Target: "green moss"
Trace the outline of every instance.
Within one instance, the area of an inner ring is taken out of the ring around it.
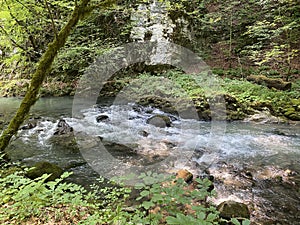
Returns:
[[[176,112],[176,110],[182,111],[189,108],[186,102],[192,101],[196,109],[200,119],[210,120],[211,116],[207,99],[214,98],[218,96],[223,96],[226,103],[227,115],[227,120],[241,120],[253,114],[257,111],[269,110],[273,116],[284,117],[294,120],[298,120],[298,113],[300,109],[300,93],[299,95],[300,82],[293,83],[291,91],[281,91],[269,88],[244,80],[228,79],[230,78],[219,79],[220,89],[212,91],[205,89],[205,85],[200,86],[202,77],[201,75],[192,77],[189,75],[177,70],[170,70],[159,75],[152,75],[149,73],[145,73],[135,76],[134,80],[129,77],[125,77],[114,82],[111,82],[111,87],[107,86],[101,94],[111,96],[112,92],[115,95],[127,85],[130,84],[126,90],[129,100],[139,99],[139,103],[143,105],[149,105],[163,109],[170,113]],[[116,83],[123,83],[122,87],[115,89]],[[166,98],[169,105],[166,104]],[[176,109],[173,107],[176,105]],[[150,98],[146,97],[151,96]]]
[[[231,201],[226,201],[222,203],[216,208],[219,210],[220,214],[221,217],[225,219],[230,219],[235,217],[239,218],[243,218],[250,219],[250,213],[248,208],[247,205],[246,205],[242,203]]]

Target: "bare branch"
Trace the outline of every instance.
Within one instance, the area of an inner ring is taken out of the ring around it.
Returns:
[[[26,52],[28,50],[19,44],[13,39],[11,37],[8,33],[4,28],[5,27],[0,26],[0,29],[4,32],[5,36],[7,36],[13,44],[14,45],[19,48]]]
[[[31,7],[30,7],[19,0],[16,0],[16,2],[17,2],[25,8],[29,10],[30,12],[35,14],[36,15],[37,15],[41,18],[44,16],[39,12],[36,10],[35,10]]]

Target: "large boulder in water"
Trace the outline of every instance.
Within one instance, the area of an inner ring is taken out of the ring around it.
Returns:
[[[61,119],[58,123],[56,129],[53,134],[53,135],[48,141],[52,146],[55,151],[61,151],[65,153],[66,155],[69,151],[70,154],[77,153],[79,152],[79,148],[78,148],[76,139],[74,134],[73,129],[65,120]]]
[[[105,115],[100,115],[96,117],[96,120],[99,124],[101,122],[105,122],[109,121],[109,116]]]
[[[31,179],[35,179],[42,176],[44,174],[51,174],[51,176],[45,181],[52,181],[58,178],[63,174],[63,170],[58,166],[54,164],[47,162],[39,162],[35,164],[32,169],[28,170],[28,171],[26,174],[27,177]]]
[[[250,212],[246,204],[229,200],[227,201],[225,201],[220,204],[219,204],[217,208],[220,213],[220,217],[224,219],[230,220],[231,218],[244,219],[250,219]]]
[[[57,125],[57,129],[55,130],[54,135],[60,135],[67,134],[73,132],[73,129],[64,119],[60,119]]]
[[[155,115],[147,119],[147,124],[150,124],[155,126],[158,127],[163,128],[172,126],[171,125],[171,121],[169,117],[164,115]]]

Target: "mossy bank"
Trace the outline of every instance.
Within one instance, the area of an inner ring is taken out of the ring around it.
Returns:
[[[99,100],[103,97],[113,97],[120,96],[130,101],[135,101],[142,105],[150,105],[161,109],[166,112],[176,114],[180,112],[188,111],[192,108],[196,110],[199,119],[209,121],[212,117],[212,113],[210,109],[212,102],[222,98],[226,106],[226,111],[220,114],[225,114],[228,121],[238,120],[242,120],[252,115],[262,112],[267,112],[267,114],[280,118],[280,122],[296,121],[300,121],[300,79],[293,81],[289,90],[280,90],[268,87],[263,83],[257,84],[242,78],[230,78],[222,76],[218,76],[218,89],[213,91],[207,91],[200,81],[195,79],[188,75],[176,70],[169,70],[160,74],[148,72],[135,75],[131,74],[122,77],[117,76],[106,82],[101,90],[99,90]],[[64,82],[57,80],[47,80],[44,84],[41,90],[41,96],[59,96],[74,95],[78,81]],[[4,97],[19,96],[24,96],[30,80],[12,80],[0,82],[0,96]]]

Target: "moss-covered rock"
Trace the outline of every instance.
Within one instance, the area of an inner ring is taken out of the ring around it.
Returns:
[[[246,204],[233,201],[230,200],[228,201],[223,202],[217,206],[217,208],[220,213],[220,217],[224,219],[230,220],[232,218],[239,218],[250,219],[250,212]]]
[[[300,113],[298,112],[296,112],[292,110],[289,110],[285,112],[284,115],[286,117],[289,119],[296,121],[300,121]]]
[[[117,96],[120,91],[127,85],[129,84],[129,81],[127,80],[110,80],[105,82],[104,82],[103,86],[99,94],[97,101],[97,103],[101,102],[101,97],[113,97]]]
[[[256,83],[260,85],[263,85],[269,88],[274,88],[278,90],[289,91],[291,90],[292,84],[291,82],[285,82],[281,79],[277,78],[269,78],[265,76],[261,75],[251,75],[246,78],[249,81]]]
[[[137,103],[140,105],[145,106],[151,106],[160,109],[165,112],[175,114],[177,114],[177,111],[174,106],[174,103],[172,103],[173,99],[165,99],[159,96],[151,95],[147,96],[144,96],[146,97],[139,99]]]
[[[63,170],[58,166],[54,164],[47,162],[37,162],[33,167],[33,168],[27,171],[26,176],[31,179],[35,179],[42,176],[44,174],[51,174],[51,176],[46,180],[48,181],[52,181],[58,178],[63,174]]]
[[[165,115],[162,115],[158,114],[160,115],[155,115],[149,118],[148,118],[146,122],[149,124],[154,125],[154,126],[162,128],[169,127],[171,126],[171,121],[169,117]]]
[[[286,117],[291,120],[300,121],[300,111],[298,103],[298,101],[294,99],[291,101],[291,105],[286,105],[286,107],[282,109],[282,111],[285,117]]]

